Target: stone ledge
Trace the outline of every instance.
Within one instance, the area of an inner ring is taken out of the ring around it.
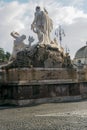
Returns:
[[[19,100],[11,99],[6,99],[3,101],[4,100],[0,100],[0,105],[8,104],[13,105],[23,106],[30,105],[34,105],[44,103],[53,103],[66,102],[79,101],[83,99],[81,95],[77,95],[79,96],[70,96],[56,97],[47,98],[33,99],[27,99],[21,100],[17,99]]]
[[[46,98],[34,99],[22,100],[18,100],[18,105],[20,106],[31,105],[45,103],[53,103],[66,102],[74,101],[78,101],[82,100],[82,99],[81,95],[77,95],[79,96],[70,96],[58,97]]]
[[[34,80],[30,81],[26,80],[22,81],[24,80],[20,81],[14,81],[10,82],[12,81],[6,83],[9,85],[10,84],[15,85],[13,84],[20,85],[36,85],[49,84],[59,84],[72,83],[77,83],[77,80],[70,79],[64,80],[65,79],[61,79],[57,80]]]

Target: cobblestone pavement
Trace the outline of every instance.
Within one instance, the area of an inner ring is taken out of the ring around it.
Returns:
[[[82,101],[84,102],[80,102],[64,103],[56,103],[42,104],[30,107],[12,108],[0,108],[0,130],[87,130],[87,101]]]

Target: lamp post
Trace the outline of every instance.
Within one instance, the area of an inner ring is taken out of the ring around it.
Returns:
[[[62,41],[62,37],[66,35],[65,34],[64,30],[61,26],[60,24],[59,27],[55,30],[55,34],[58,39],[60,43],[61,46]]]

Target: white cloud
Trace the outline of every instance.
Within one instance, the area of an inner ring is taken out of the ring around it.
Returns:
[[[63,46],[64,44],[67,45],[69,47],[71,56],[74,57],[75,56],[75,52],[81,47],[86,45],[87,37],[87,19],[78,18],[78,20],[77,18],[74,24],[67,25],[63,26],[65,27],[66,37],[63,38]]]
[[[54,24],[54,28],[56,28],[59,24],[63,25],[64,28],[66,33],[66,37],[64,38],[63,39],[63,46],[67,45],[69,47],[71,54],[72,58],[79,47],[81,47],[83,43],[84,44],[87,39],[86,36],[87,32],[86,27],[87,29],[87,14],[84,13],[83,10],[80,10],[76,8],[73,6],[63,6],[55,0],[37,0],[39,1],[35,0],[33,3],[33,0],[29,0],[29,2],[27,3],[19,3],[16,1],[11,2],[9,3],[1,2],[0,5],[0,47],[2,47],[7,51],[12,51],[13,42],[13,38],[11,38],[10,33],[10,32],[14,30],[19,32],[20,34],[24,34],[28,36],[29,35],[36,35],[31,31],[30,26],[34,17],[35,6],[39,5],[42,7],[46,7],[46,8],[48,11],[50,16],[53,20]],[[80,3],[78,4],[82,4],[83,2],[83,0],[79,0]],[[73,5],[76,4],[76,0],[72,1],[74,2]],[[27,39],[26,42],[27,43],[28,43]]]
[[[3,3],[2,7],[1,5],[0,8],[0,47],[4,47],[5,49],[9,51],[12,50],[12,44],[13,44],[10,36],[10,32],[14,30],[20,31],[21,30],[25,28],[25,23],[23,22],[24,16],[26,9],[26,4],[21,4],[21,7],[18,2],[12,2],[10,3]]]
[[[69,6],[73,6],[78,8],[82,8],[84,5],[86,1],[87,0],[61,0],[60,4],[61,2],[62,5]],[[60,0],[59,0],[59,1],[60,1]]]
[[[84,0],[73,0],[72,2],[71,0],[71,5],[79,7],[82,7],[84,4]]]

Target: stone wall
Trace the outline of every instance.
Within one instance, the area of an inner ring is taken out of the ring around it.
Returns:
[[[2,85],[0,87],[0,98],[7,99],[11,99],[9,98],[14,99],[34,99],[38,98],[53,97],[66,96],[70,96],[79,95],[80,93],[79,85],[74,83],[73,84],[71,83],[72,84],[66,83],[68,84],[50,84],[46,85],[48,84],[32,85],[15,85],[11,84],[7,85],[8,84]]]
[[[59,101],[64,101],[64,100],[68,101],[72,99],[74,100],[74,98],[69,98],[71,97],[80,96],[81,98],[82,99],[87,98],[87,75],[85,70],[83,74],[83,71],[78,71],[78,73],[73,69],[55,68],[30,68],[32,69],[26,68],[20,68],[18,69],[10,69],[5,71],[5,70],[0,71],[0,77],[1,75],[0,84],[0,102],[7,103],[5,102],[11,103],[14,101],[15,103],[22,104],[38,102],[42,100],[42,104],[43,102],[43,101],[48,102],[52,100],[52,101],[56,100],[56,102]],[[81,77],[80,77],[82,74],[83,79],[86,78],[83,81]],[[63,98],[64,97],[66,98]]]
[[[80,92],[83,98],[87,98],[87,82],[82,83],[78,84],[80,85]]]
[[[77,74],[75,70],[74,69],[70,69],[56,68],[30,68],[32,69],[26,68],[20,68],[18,69],[10,69],[5,72],[7,82],[11,82],[11,83],[24,81],[26,82],[30,82],[34,81],[36,82],[46,80],[66,80],[68,82],[70,80],[74,81],[75,79],[76,81],[77,75]]]
[[[3,70],[0,70],[0,84],[4,84],[6,81],[6,73],[5,72],[7,71]]]
[[[84,83],[70,83],[58,84],[60,83],[56,84],[47,84],[31,85],[21,85],[15,84],[17,85],[11,84],[0,85],[0,104],[4,104],[6,103],[20,105],[25,105],[25,104],[27,105],[35,103],[52,102],[56,102],[71,101],[83,99],[86,99],[87,97],[87,84],[86,82]],[[79,96],[81,98],[78,98]],[[77,98],[75,98],[76,96]]]
[[[44,85],[33,85],[25,86],[27,85],[23,86],[23,85],[18,87],[18,99],[22,100],[27,99],[32,99],[47,98],[56,97],[69,96],[73,96],[80,95],[80,88],[78,84],[70,84],[66,83],[68,84],[58,84],[54,85],[56,84],[46,85],[48,84]]]

